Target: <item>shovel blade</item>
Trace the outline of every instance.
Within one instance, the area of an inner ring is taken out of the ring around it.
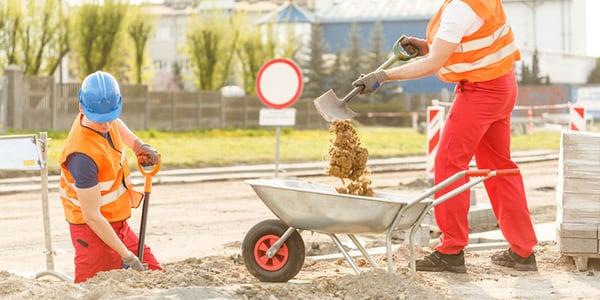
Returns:
[[[338,98],[334,91],[330,89],[325,93],[313,101],[316,109],[323,118],[328,122],[333,122],[337,120],[352,119],[358,114],[348,108],[345,103]]]

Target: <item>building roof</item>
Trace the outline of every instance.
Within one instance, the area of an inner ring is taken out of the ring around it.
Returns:
[[[199,12],[206,11],[216,10],[223,11],[240,11],[258,13],[263,13],[275,10],[278,5],[270,1],[247,1],[225,0],[211,0],[209,1],[201,1],[197,8]]]
[[[444,0],[329,0],[329,2],[319,6],[316,14],[318,19],[323,23],[349,22],[399,20],[417,20],[428,19],[437,12]]]
[[[276,10],[259,18],[257,21],[258,24],[271,23],[313,23],[315,19],[314,15],[310,12],[304,9],[293,3],[289,3],[280,7]]]

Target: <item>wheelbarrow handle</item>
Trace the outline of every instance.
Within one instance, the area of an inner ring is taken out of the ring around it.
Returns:
[[[517,168],[513,169],[509,169],[497,170],[495,172],[495,176],[511,176],[520,175],[521,173],[519,169]]]
[[[487,169],[475,169],[473,170],[469,170],[465,172],[465,176],[468,177],[485,177],[490,175],[491,170]]]

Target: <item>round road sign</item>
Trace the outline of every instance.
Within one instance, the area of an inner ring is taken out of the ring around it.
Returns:
[[[303,81],[300,69],[292,60],[284,58],[276,58],[265,63],[258,72],[256,80],[256,89],[259,99],[268,107],[278,109],[286,108],[291,106],[299,99],[303,86]]]

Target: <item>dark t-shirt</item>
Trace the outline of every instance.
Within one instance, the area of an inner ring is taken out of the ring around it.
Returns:
[[[66,165],[68,169],[75,181],[75,186],[82,189],[89,188],[93,187],[98,184],[98,168],[96,164],[90,157],[85,154],[78,152],[74,152],[68,156]],[[109,141],[110,145],[114,146],[111,138],[108,132],[103,134],[99,133],[100,134]]]

